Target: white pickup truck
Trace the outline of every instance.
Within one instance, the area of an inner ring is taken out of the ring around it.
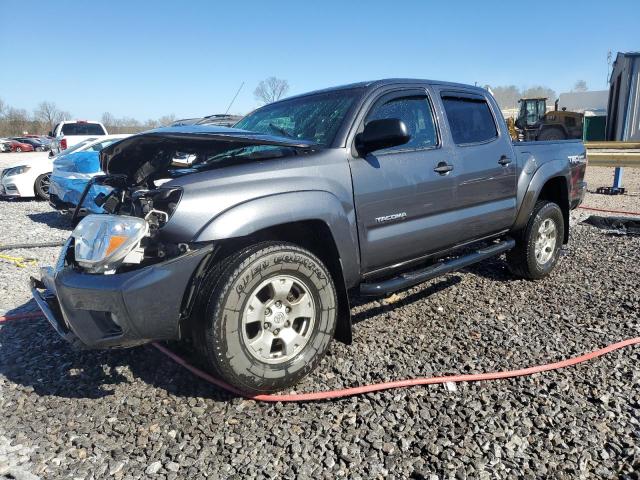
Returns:
[[[89,138],[106,135],[108,134],[106,129],[102,123],[93,121],[79,120],[74,121],[63,121],[57,124],[49,134],[53,139],[51,146],[50,156],[54,156],[58,154],[62,151]]]

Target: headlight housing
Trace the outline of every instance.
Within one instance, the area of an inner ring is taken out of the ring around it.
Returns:
[[[80,266],[85,268],[91,273],[101,273],[114,270],[125,261],[125,257],[139,247],[140,242],[148,233],[148,225],[145,220],[135,217],[116,215],[89,215],[80,222],[72,233],[75,243],[75,260]]]
[[[25,173],[30,170],[31,167],[26,165],[22,165],[24,166],[19,166],[8,169],[7,170],[4,176],[13,176]]]

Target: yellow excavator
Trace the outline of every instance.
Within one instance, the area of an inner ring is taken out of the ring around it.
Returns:
[[[519,100],[520,107],[518,115],[514,121],[508,123],[510,133],[514,140],[529,141],[576,139],[582,138],[584,116],[580,113],[566,111],[566,107],[558,111],[558,103],[556,99],[554,111],[546,112],[546,98],[539,98],[524,98]]]

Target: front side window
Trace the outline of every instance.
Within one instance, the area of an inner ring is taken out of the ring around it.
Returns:
[[[406,97],[396,98],[376,106],[372,110],[367,117],[366,122],[373,120],[386,119],[399,119],[404,123],[411,137],[408,143],[380,151],[390,150],[407,149],[421,149],[433,147],[437,145],[437,136],[430,104],[426,96],[412,96]]]
[[[459,144],[457,145],[484,142],[494,139],[498,136],[497,128],[492,114],[486,101],[482,99],[448,96],[443,96],[443,103],[450,127],[454,143]]]

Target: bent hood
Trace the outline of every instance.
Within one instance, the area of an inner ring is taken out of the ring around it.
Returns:
[[[315,144],[307,141],[218,126],[189,125],[187,126],[160,128],[126,138],[107,147],[100,152],[100,164],[103,171],[108,174],[123,174],[127,176],[127,183],[137,186],[149,178],[161,174],[169,169],[174,161],[176,152],[187,153],[211,150],[224,150],[249,146],[277,146],[308,150],[313,148]]]

